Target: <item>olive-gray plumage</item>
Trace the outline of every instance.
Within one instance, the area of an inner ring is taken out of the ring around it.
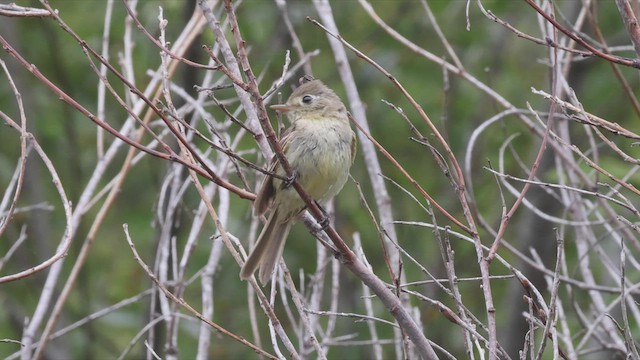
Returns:
[[[291,95],[285,104],[273,105],[272,108],[286,113],[291,123],[290,128],[285,132],[280,141],[284,154],[297,176],[296,179],[310,196],[320,203],[326,202],[340,191],[346,182],[356,151],[355,135],[350,127],[346,109],[339,97],[319,80],[312,80],[299,86]],[[262,182],[254,204],[255,215],[261,215],[271,208],[267,222],[259,236],[255,246],[246,261],[240,273],[241,279],[247,279],[259,268],[259,279],[264,285],[268,282],[282,254],[285,242],[292,224],[306,206],[293,186],[286,187],[281,180],[266,175]],[[271,160],[269,170],[279,175],[286,176],[276,157]]]

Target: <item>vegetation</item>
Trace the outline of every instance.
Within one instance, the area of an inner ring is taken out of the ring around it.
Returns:
[[[640,14],[639,1],[456,0],[342,1],[169,0],[44,1],[0,5],[0,123],[0,330],[0,356],[7,359],[176,358],[306,358],[631,359],[639,359],[640,289],[640,197],[638,175],[640,33],[635,14]],[[320,209],[313,203],[292,230],[277,277],[267,286],[239,280],[238,272],[263,223],[251,210],[257,183],[269,174],[264,165],[278,149],[276,135],[288,124],[268,107],[285,100],[302,75],[314,75],[336,91],[350,110],[359,142],[351,179],[334,201]],[[317,230],[326,209],[332,226]]]

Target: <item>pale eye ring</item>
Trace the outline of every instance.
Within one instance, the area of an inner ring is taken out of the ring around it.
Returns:
[[[302,101],[304,104],[308,104],[312,102],[313,98],[313,96],[309,95],[305,95],[304,97],[303,95]]]

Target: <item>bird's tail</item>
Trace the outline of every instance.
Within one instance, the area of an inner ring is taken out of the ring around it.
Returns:
[[[283,220],[278,214],[278,208],[271,213],[267,222],[259,236],[255,246],[242,268],[240,275],[241,280],[246,280],[251,277],[259,266],[259,277],[260,281],[264,286],[270,279],[283,251],[285,242],[291,227],[291,222],[287,219]]]

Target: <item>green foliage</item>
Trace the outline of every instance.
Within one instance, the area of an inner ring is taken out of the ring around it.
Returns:
[[[58,327],[66,326],[104,308],[148,289],[153,283],[133,259],[121,226],[127,223],[139,253],[147,264],[155,264],[160,224],[156,213],[167,206],[159,198],[171,163],[147,156],[133,166],[97,233],[90,232],[104,198],[83,217],[62,271],[67,277],[86,237],[95,235],[92,251],[68,300]],[[472,133],[504,107],[466,79],[412,52],[374,23],[357,1],[333,1],[333,14],[343,37],[390,72],[417,101],[448,142],[461,164]],[[531,88],[550,92],[549,47],[527,41],[486,18],[474,4],[469,9],[470,29],[466,30],[465,1],[429,1],[429,5],[466,71],[519,109],[549,110],[549,102],[532,93]],[[409,139],[416,136],[402,117],[381,100],[402,108],[415,128],[446,158],[432,131],[393,83],[351,52],[348,56],[373,135],[432,197],[457,219],[464,219],[464,211],[448,178],[442,173],[428,146]],[[76,204],[98,161],[96,125],[66,105],[3,51],[0,59],[6,63],[24,99],[29,129],[50,158],[71,201]],[[3,18],[0,33],[50,80],[91,112],[96,112],[98,79],[78,44],[51,19]],[[472,157],[474,215],[481,214],[495,231],[502,217],[501,191],[509,208],[514,200],[486,168],[504,166],[503,173],[525,179],[539,149],[541,140],[513,114],[491,125],[479,139]],[[41,161],[33,154],[28,157],[28,177],[18,208],[46,202],[54,209],[17,214],[0,239],[0,253],[5,255],[25,225],[30,237],[2,271],[3,275],[19,272],[50,257],[63,235],[67,223],[56,190]],[[273,2],[246,0],[238,5],[237,14],[254,73],[261,75],[260,91],[266,91],[281,74],[285,51],[293,48],[280,12]],[[109,358],[120,354],[149,320],[151,296],[83,326],[48,345],[73,358]],[[570,84],[585,110],[619,124],[632,131],[640,131],[637,118],[607,62],[597,58],[583,59],[576,57]],[[392,282],[376,228],[363,202],[365,198],[379,222],[374,196],[361,152],[352,170],[352,177],[362,186],[363,198],[351,180],[336,201],[337,229],[350,244],[355,231],[365,242],[362,246],[374,270],[384,281]],[[252,341],[245,283],[238,281],[238,266],[224,248],[214,280],[215,306],[213,321]],[[453,61],[418,1],[372,1],[372,6],[388,25],[413,42],[447,61]],[[289,1],[288,13],[305,51],[321,50],[310,62],[314,73],[346,100],[344,87],[325,33],[304,18],[317,16],[312,2]],[[20,339],[24,319],[33,316],[47,273],[43,272],[0,287],[0,304],[10,311],[0,312],[0,338]],[[422,209],[426,202],[392,163],[380,156],[383,174],[398,184],[386,180],[396,220],[431,223],[432,217]],[[397,225],[399,245],[438,278],[446,278],[438,237],[445,236],[419,226]],[[63,1],[53,4],[70,27],[94,49],[101,49],[104,3],[92,1]],[[169,42],[176,41],[196,4],[177,0],[139,2],[137,14],[151,35],[158,37],[158,6],[163,6]],[[202,307],[199,271],[206,266],[211,248],[219,239],[214,221],[207,217],[184,278],[193,280],[183,298],[197,310]],[[315,272],[316,241],[302,225],[295,225],[284,255],[296,285],[300,268],[307,274]],[[429,304],[412,298],[412,305],[420,309],[427,336],[459,357],[465,357],[463,344],[450,341],[462,333]],[[135,83],[142,91],[160,64],[159,49],[133,26],[132,31]],[[484,6],[525,33],[539,35],[539,21],[523,1],[485,1]],[[21,151],[19,133],[3,124],[0,133],[0,189],[8,186]],[[177,250],[185,247],[200,195],[189,185],[172,223]],[[247,248],[250,235],[251,203],[232,194],[227,230]],[[627,36],[614,5],[598,3],[598,20],[605,37],[613,44],[627,44]],[[361,311],[362,285],[341,267],[339,311]],[[126,11],[121,3],[115,2],[108,60],[120,71]],[[200,323],[192,318],[180,320],[177,346],[183,359],[196,356]],[[452,238],[459,278],[480,276],[473,245]],[[640,188],[628,165],[607,147],[600,154],[599,165],[618,178],[630,177],[627,183]],[[231,358],[253,354],[248,348],[214,333],[209,357]],[[478,280],[459,284],[468,308],[485,321],[485,306]],[[506,308],[514,298],[511,284],[522,291],[515,279],[500,279],[492,283],[496,308]],[[189,78],[201,83],[207,72],[181,64],[173,82],[195,97]],[[0,77],[0,109],[15,121],[20,117],[4,71]],[[340,318],[333,335],[356,334],[352,340],[368,340],[366,323]],[[107,96],[105,121],[118,130],[128,115],[114,99]],[[328,358],[371,358],[368,346],[332,347]],[[187,57],[205,64],[209,59],[199,45],[213,46],[215,38],[207,27]],[[519,212],[503,237],[517,244],[530,218]],[[455,303],[431,283],[410,288],[455,309]],[[247,135],[235,149],[245,158],[262,166],[253,138]],[[130,147],[123,146],[98,186],[102,189],[117,175]],[[583,125],[570,121],[567,126],[576,146],[589,150],[590,139],[585,138]],[[411,281],[430,279],[405,257],[403,271]],[[238,105],[232,88],[214,92],[233,112]],[[556,183],[563,177],[550,165],[537,174],[541,180]],[[118,93],[130,104],[129,92],[112,73],[107,78]],[[637,69],[619,68],[636,93],[638,86]],[[613,141],[629,153],[636,154],[633,140],[616,137]],[[240,166],[250,188],[256,185],[256,170]],[[490,246],[496,235],[483,228],[478,230],[485,245]],[[1,344],[0,358],[19,351],[15,344]],[[540,233],[548,243],[556,240],[548,235],[555,224],[545,223]],[[139,340],[128,356],[139,358],[146,350]],[[219,120],[227,115],[211,103],[206,110]],[[566,253],[568,263],[580,262],[580,255],[572,247]],[[558,4],[560,14],[575,16],[572,4]],[[618,242],[605,228],[594,232],[605,241]],[[461,232],[436,210],[439,225]],[[513,319],[502,316],[497,319],[500,332],[509,327]],[[260,328],[264,348],[271,352],[266,325]],[[393,338],[391,327],[380,326],[380,339]],[[509,251],[498,253],[519,266],[521,259]],[[374,301],[377,315],[391,322],[393,318]],[[500,149],[512,134],[518,134],[500,159]],[[277,298],[276,312],[281,320],[289,317]],[[509,273],[507,268],[492,264],[492,275]],[[161,323],[155,348],[162,348],[164,330]],[[384,358],[395,356],[393,345],[384,345]],[[294,334],[297,325],[284,320],[285,331]],[[543,258],[547,266],[554,266],[554,251]],[[579,305],[587,306],[589,300],[571,293]],[[233,184],[244,187],[236,173],[228,177]],[[581,324],[573,317],[568,326],[578,330]],[[195,146],[204,151],[209,145],[198,139]],[[293,79],[280,90],[287,97]],[[575,232],[567,229],[565,239],[572,242]],[[553,216],[566,217],[562,209],[553,210]],[[586,173],[594,173],[583,161],[580,168]],[[244,130],[232,124],[229,135]],[[207,127],[200,122],[197,129],[207,135]],[[301,59],[291,50],[292,64]],[[225,85],[231,84],[220,74],[215,75]],[[106,145],[116,140],[106,133]],[[64,282],[58,282],[55,292],[60,293]],[[218,6],[216,14],[222,18],[223,9]],[[530,244],[519,250],[528,254]],[[597,179],[614,184],[601,175]],[[547,289],[542,280],[537,288]],[[420,200],[418,204],[404,190]],[[261,313],[258,322],[267,323]],[[147,134],[142,143],[152,141]],[[519,190],[523,184],[511,182]],[[240,111],[239,121],[247,120]]]

